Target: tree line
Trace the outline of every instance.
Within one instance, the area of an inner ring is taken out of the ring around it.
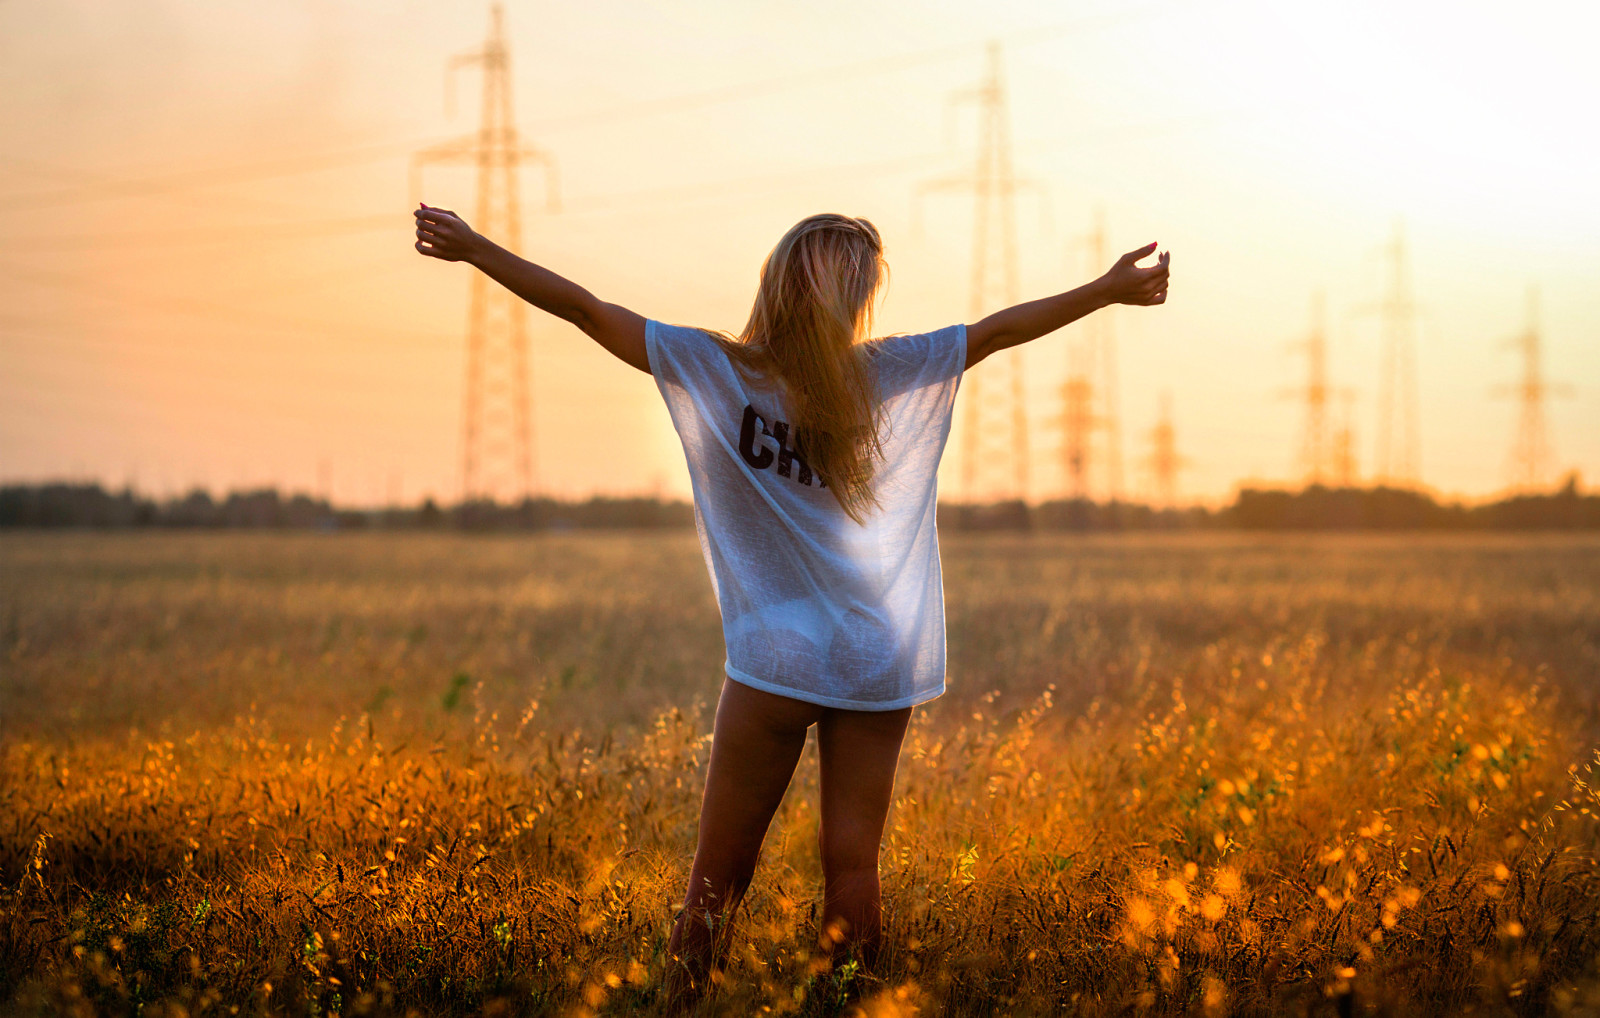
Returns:
[[[128,489],[109,490],[96,483],[41,483],[0,486],[0,528],[266,528],[314,530],[396,529],[427,530],[685,529],[694,527],[693,505],[685,501],[642,497],[596,497],[584,500],[529,498],[514,502],[475,500],[442,506],[430,498],[418,504],[371,509],[339,508],[325,499],[268,488],[233,492],[218,498],[203,490],[161,500]],[[1439,500],[1425,492],[1387,487],[1277,489],[1244,487],[1226,507],[1160,508],[1134,502],[1050,501],[1033,506],[1016,501],[974,505],[940,502],[937,523],[946,530],[1131,531],[1215,529],[1304,531],[1311,530],[1600,530],[1600,495],[1582,492],[1574,474],[1556,491],[1513,495],[1478,504]]]

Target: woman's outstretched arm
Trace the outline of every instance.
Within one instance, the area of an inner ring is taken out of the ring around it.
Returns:
[[[1036,339],[1111,304],[1151,305],[1164,303],[1168,285],[1170,252],[1162,253],[1153,267],[1139,267],[1137,262],[1155,252],[1157,244],[1153,243],[1122,256],[1102,277],[1070,291],[1003,309],[967,327],[968,354],[965,367],[970,368],[992,353]]]
[[[583,287],[547,269],[519,257],[473,231],[459,216],[447,210],[424,206],[415,211],[417,239],[415,247],[422,254],[448,261],[467,261],[523,299],[549,313],[574,324],[612,354],[635,368],[650,373],[645,340],[645,318],[626,308],[600,300]]]

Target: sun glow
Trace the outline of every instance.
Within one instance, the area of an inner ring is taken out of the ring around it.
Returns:
[[[1600,14],[1591,6],[1560,4],[1535,9],[1486,4],[1392,3],[1359,0],[1337,5],[1236,3],[1193,15],[1204,24],[1199,36],[1182,32],[1183,17],[1169,23],[1185,50],[1174,61],[1190,61],[1209,100],[1260,112],[1258,120],[1232,130],[1260,146],[1263,156],[1300,164],[1295,168],[1399,209],[1427,209],[1472,223],[1484,218],[1521,224],[1592,213],[1582,198],[1600,158],[1596,132],[1584,129],[1600,91],[1600,71],[1581,49],[1600,27]]]

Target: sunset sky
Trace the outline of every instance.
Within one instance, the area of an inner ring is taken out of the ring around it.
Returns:
[[[868,216],[882,230],[892,271],[881,331],[925,331],[968,319],[972,197],[915,194],[921,182],[967,170],[974,157],[976,110],[947,100],[980,79],[988,40],[1002,45],[1017,173],[1045,185],[1017,197],[1021,293],[1031,299],[1087,280],[1081,240],[1102,208],[1114,254],[1154,240],[1173,253],[1169,304],[1116,311],[1123,440],[1130,495],[1148,487],[1141,463],[1163,391],[1171,393],[1187,499],[1221,500],[1243,481],[1293,481],[1302,410],[1283,391],[1301,383],[1312,295],[1326,293],[1331,382],[1354,389],[1359,471],[1372,471],[1379,381],[1383,245],[1403,221],[1417,303],[1423,482],[1443,494],[1481,499],[1504,489],[1517,405],[1494,390],[1517,379],[1528,288],[1539,287],[1546,375],[1571,388],[1548,402],[1553,469],[1600,481],[1600,245],[1598,9],[1588,4],[1157,2],[1117,4],[892,2],[532,4],[506,3],[519,126],[559,164],[561,211],[544,212],[540,176],[524,176],[523,254],[648,317],[738,331],[746,317],[761,259],[791,223],[818,210]],[[453,116],[445,103],[448,59],[483,43],[489,4],[355,0],[107,2],[14,0],[0,5],[0,189],[10,214],[0,265],[0,480],[94,479],[162,494],[276,484],[358,503],[456,497],[469,268],[420,257],[411,247],[410,153],[476,129],[480,76],[457,73]],[[554,494],[688,493],[682,455],[651,379],[611,359],[572,327],[532,311],[532,387],[540,488]],[[1057,399],[1071,329],[1027,347],[1036,501],[1061,492]],[[474,181],[468,170],[428,169],[422,199],[470,214]],[[952,495],[960,464],[947,454],[944,486]]]

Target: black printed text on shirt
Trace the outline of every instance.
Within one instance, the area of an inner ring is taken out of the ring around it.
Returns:
[[[778,475],[808,486],[827,487],[820,475],[815,475],[807,463],[789,443],[791,437],[789,423],[775,420],[770,425],[748,404],[744,410],[739,445],[741,456],[752,469],[765,470],[776,462]],[[757,435],[772,439],[776,444],[776,451],[759,441]]]

